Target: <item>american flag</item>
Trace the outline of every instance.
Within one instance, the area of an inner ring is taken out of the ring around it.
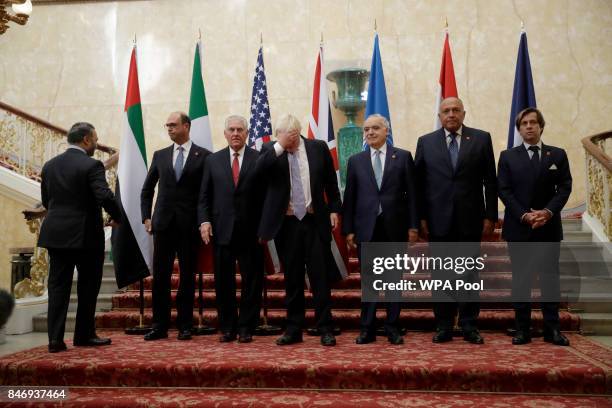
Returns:
[[[272,130],[270,111],[269,107],[266,80],[263,57],[263,47],[260,47],[259,49],[253,84],[250,119],[248,146],[260,150],[263,143],[270,141]]]

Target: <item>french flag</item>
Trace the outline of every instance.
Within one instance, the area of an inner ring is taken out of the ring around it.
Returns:
[[[517,59],[513,92],[512,103],[511,108],[507,147],[509,149],[519,145],[523,142],[522,138],[515,125],[515,119],[518,113],[529,107],[537,107],[529,56],[526,31],[522,30],[520,36],[520,40]]]
[[[326,81],[324,77],[323,56],[323,46],[320,47],[316,65],[314,81],[311,113],[309,119],[308,138],[322,140],[326,142],[332,156],[337,177],[339,178],[339,167],[337,154],[335,134],[334,132],[329,101]],[[331,243],[331,248],[333,257],[343,279],[348,276],[348,252],[344,238],[341,233],[340,225],[333,234],[334,238]]]

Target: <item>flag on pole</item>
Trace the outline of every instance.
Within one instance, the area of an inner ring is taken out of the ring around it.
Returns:
[[[327,84],[324,76],[323,55],[323,47],[320,48],[315,70],[311,114],[309,118],[308,139],[324,140],[328,146],[333,160],[337,178],[339,177],[339,168],[336,149],[336,142],[331,113],[327,88]],[[336,228],[334,234],[334,238],[331,242],[331,249],[334,260],[343,279],[348,276],[348,253],[344,239],[341,233],[341,228]]]
[[[367,99],[365,113],[365,118],[373,114],[379,114],[387,118],[390,124],[391,125],[391,121],[385,84],[384,75],[379,46],[378,34],[375,34],[374,46],[369,79]],[[387,143],[393,146],[392,127],[390,126],[389,133],[387,137]],[[366,145],[364,140],[364,149]]]
[[[117,227],[113,229],[112,241],[112,251],[117,283],[120,288],[135,282],[149,275],[152,268],[153,246],[151,235],[146,232],[142,220],[140,206],[140,195],[143,183],[147,174],[147,160],[137,68],[135,45],[131,55],[124,113],[123,130],[120,145],[120,155],[118,165],[118,178],[116,191],[120,206],[122,210],[123,222]]]
[[[263,143],[270,141],[272,133],[272,126],[269,106],[266,80],[263,56],[263,45],[259,49],[253,84],[251,104],[249,129],[248,146],[254,148],[259,151]]]
[[[434,131],[442,127],[440,120],[438,116],[440,103],[444,99],[450,97],[458,97],[458,93],[456,83],[452,58],[450,46],[448,30],[445,30],[445,39],[443,49],[441,66],[439,80],[434,112]]]
[[[267,92],[267,88],[263,57],[263,46],[260,46],[254,76],[251,102],[248,140],[247,145],[259,151],[264,142],[269,142],[272,134],[272,126],[269,106]],[[267,243],[264,253],[266,273],[270,274],[277,273],[281,270],[279,257],[273,239]]]
[[[509,149],[522,144],[522,138],[515,125],[515,119],[517,114],[528,107],[537,107],[528,49],[527,37],[526,33],[523,29],[520,35],[520,39],[516,66],[513,93],[509,127],[507,148]]]
[[[191,124],[190,137],[194,143],[211,151],[213,151],[212,137],[211,132],[204,86],[202,70],[202,45],[200,40],[196,44],[193,68],[190,98],[189,115],[191,119]]]

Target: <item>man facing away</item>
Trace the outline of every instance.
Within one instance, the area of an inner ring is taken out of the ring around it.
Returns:
[[[191,120],[184,112],[174,112],[168,117],[165,126],[173,145],[154,152],[149,170],[141,191],[141,211],[146,230],[153,235],[154,243],[153,270],[153,326],[151,331],[144,336],[145,341],[166,338],[171,316],[171,278],[175,257],[179,259],[180,279],[176,300],[178,340],[190,340],[193,321],[193,309],[195,285],[194,277],[197,267],[197,256],[200,243],[197,220],[197,205],[206,156],[211,152],[191,142],[189,135]],[[155,210],[152,215],[152,206],[156,185],[158,189]]]
[[[41,175],[41,192],[42,204],[47,210],[47,214],[42,224],[37,246],[48,248],[50,260],[48,287],[49,300],[48,307],[48,322],[49,352],[60,352],[66,350],[66,345],[63,340],[74,270],[78,271],[77,291],[78,301],[73,346],[98,346],[111,344],[111,339],[97,337],[95,327],[95,309],[102,278],[104,257],[104,240],[102,208],[115,220],[121,220],[120,209],[107,183],[103,163],[92,158],[97,145],[97,133],[92,124],[80,122],[73,125],[67,135],[69,146],[65,152],[48,161],[43,167]]]

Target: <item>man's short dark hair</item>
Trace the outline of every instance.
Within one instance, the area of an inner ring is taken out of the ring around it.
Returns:
[[[179,112],[179,115],[181,119],[181,123],[183,124],[187,123],[189,126],[190,129],[191,127],[191,120],[189,116],[183,112]]]
[[[67,139],[69,144],[74,144],[82,142],[84,137],[90,135],[95,129],[93,125],[89,123],[85,122],[78,122],[73,125],[68,132]]]
[[[517,114],[515,121],[515,125],[517,130],[520,128],[520,124],[523,118],[528,114],[532,113],[536,113],[537,119],[542,132],[545,126],[545,121],[543,116],[541,112],[536,108],[532,107],[528,107]]]

